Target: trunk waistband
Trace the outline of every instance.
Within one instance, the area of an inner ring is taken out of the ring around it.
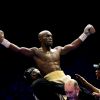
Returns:
[[[49,81],[53,81],[57,83],[65,83],[67,79],[71,79],[71,76],[67,75],[66,76],[64,72],[60,70],[59,72],[58,70],[53,72],[52,72],[44,76],[45,79]]]

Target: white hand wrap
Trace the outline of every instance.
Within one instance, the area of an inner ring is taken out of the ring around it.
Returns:
[[[84,33],[80,35],[79,38],[82,42],[88,37],[88,35]]]
[[[83,41],[91,34],[95,32],[95,29],[92,28],[94,27],[90,24],[88,24],[85,28],[83,34],[80,35],[79,38],[80,39]]]
[[[8,40],[4,39],[3,40],[1,44],[7,48],[9,48],[10,44],[11,44]]]

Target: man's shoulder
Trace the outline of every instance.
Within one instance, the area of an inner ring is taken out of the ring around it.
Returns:
[[[57,46],[53,49],[61,49],[62,47],[61,46]]]
[[[39,48],[37,47],[31,47],[30,50],[35,51],[39,50]]]

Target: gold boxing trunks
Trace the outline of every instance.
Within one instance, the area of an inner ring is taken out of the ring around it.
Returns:
[[[68,75],[64,75],[66,74],[61,70],[56,70],[58,71],[54,71],[44,76],[45,79],[49,81],[52,81],[58,83],[65,83],[67,79],[70,79],[72,77]]]

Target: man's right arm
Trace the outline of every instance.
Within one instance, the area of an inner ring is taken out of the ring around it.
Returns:
[[[97,88],[91,84],[84,78],[80,75],[79,74],[75,74],[77,79],[82,83],[85,87],[93,92],[99,93],[100,91],[100,89]]]
[[[30,56],[31,56],[32,52],[32,49],[31,49],[24,47],[20,47],[12,43],[6,39],[5,40],[4,33],[1,29],[0,31],[0,42],[3,46],[12,50],[16,52],[19,52],[25,55]]]
[[[80,75],[79,74],[75,74],[77,79],[82,83],[85,87],[93,92],[92,95],[97,96],[95,97],[100,97],[100,89],[98,88],[97,88],[91,84],[84,78]]]

